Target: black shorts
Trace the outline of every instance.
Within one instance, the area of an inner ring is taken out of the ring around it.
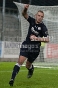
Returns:
[[[20,49],[20,56],[23,56],[29,59],[27,60],[32,63],[37,57],[39,55],[40,49],[40,45],[38,44],[29,43],[25,41],[22,43],[22,45]]]

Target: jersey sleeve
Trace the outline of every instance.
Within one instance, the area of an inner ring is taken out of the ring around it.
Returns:
[[[34,20],[34,17],[33,19],[30,15],[27,20],[31,25]]]
[[[47,27],[44,25],[43,24],[42,33],[44,37],[45,37],[49,36]]]

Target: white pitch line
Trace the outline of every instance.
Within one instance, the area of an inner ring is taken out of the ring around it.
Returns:
[[[49,67],[43,66],[35,66],[33,67],[40,68],[47,68],[55,70],[58,70],[58,68],[54,67],[51,67],[47,66]],[[9,70],[11,71],[2,71],[1,69],[0,73],[8,72],[8,73],[13,71]],[[28,70],[20,70],[20,72],[26,71]],[[25,66],[24,64],[23,66]],[[37,71],[36,69],[35,71]]]
[[[11,71],[0,71],[0,73],[4,72],[2,73],[7,72],[13,72]],[[28,71],[26,70],[20,70],[20,72],[24,71]]]
[[[11,72],[12,74],[12,71],[0,71],[0,73],[10,73]],[[46,72],[38,72],[41,74],[42,74]],[[25,72],[28,70],[22,70],[20,72],[26,71]],[[55,73],[46,73],[47,74],[55,74]],[[56,76],[58,75],[58,73],[56,73]],[[35,72],[37,71],[39,70],[35,70]]]

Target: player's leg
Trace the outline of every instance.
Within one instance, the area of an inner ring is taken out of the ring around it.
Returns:
[[[26,68],[28,69],[28,73],[27,77],[30,78],[32,77],[34,71],[34,67],[32,63],[33,63],[38,56],[40,51],[41,50],[37,49],[34,50],[30,52],[29,52],[28,56],[29,54],[28,59],[26,63]],[[36,51],[35,52],[35,50],[36,50]]]
[[[20,67],[24,62],[28,56],[28,52],[26,52],[27,50],[27,48],[24,48],[25,44],[26,44],[25,41],[22,43],[22,45],[20,49],[20,55],[18,61],[15,65],[13,69],[13,70],[10,82],[9,81],[10,86],[13,86],[14,80],[20,69]]]
[[[11,80],[9,82],[10,86],[13,86],[14,80],[20,69],[20,67],[24,62],[26,59],[27,58],[23,56],[19,56],[18,62],[16,63],[13,69],[12,76],[11,75]]]
[[[32,63],[27,60],[26,63],[26,68],[28,69],[28,73],[27,77],[30,78],[32,77],[34,71],[34,67]]]

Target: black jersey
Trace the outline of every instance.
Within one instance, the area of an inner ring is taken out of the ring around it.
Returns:
[[[32,42],[30,39],[30,35],[35,35],[37,37],[44,37],[42,36],[47,37],[48,35],[48,31],[46,27],[43,22],[37,24],[35,23],[35,19],[29,16],[30,17],[26,20],[30,23],[29,26],[28,33],[26,39],[26,41]],[[35,42],[38,43],[36,42],[41,43],[39,41],[34,41],[33,43]]]
[[[23,41],[20,51],[20,55],[24,56],[28,58],[28,61],[32,63],[37,57],[39,55],[41,42],[39,41],[31,41],[30,38],[31,35],[35,35],[37,37],[44,37],[42,36],[47,37],[48,36],[48,32],[46,27],[43,22],[38,24],[35,23],[35,19],[29,16],[30,17],[26,20],[30,23],[27,36],[25,41]]]

